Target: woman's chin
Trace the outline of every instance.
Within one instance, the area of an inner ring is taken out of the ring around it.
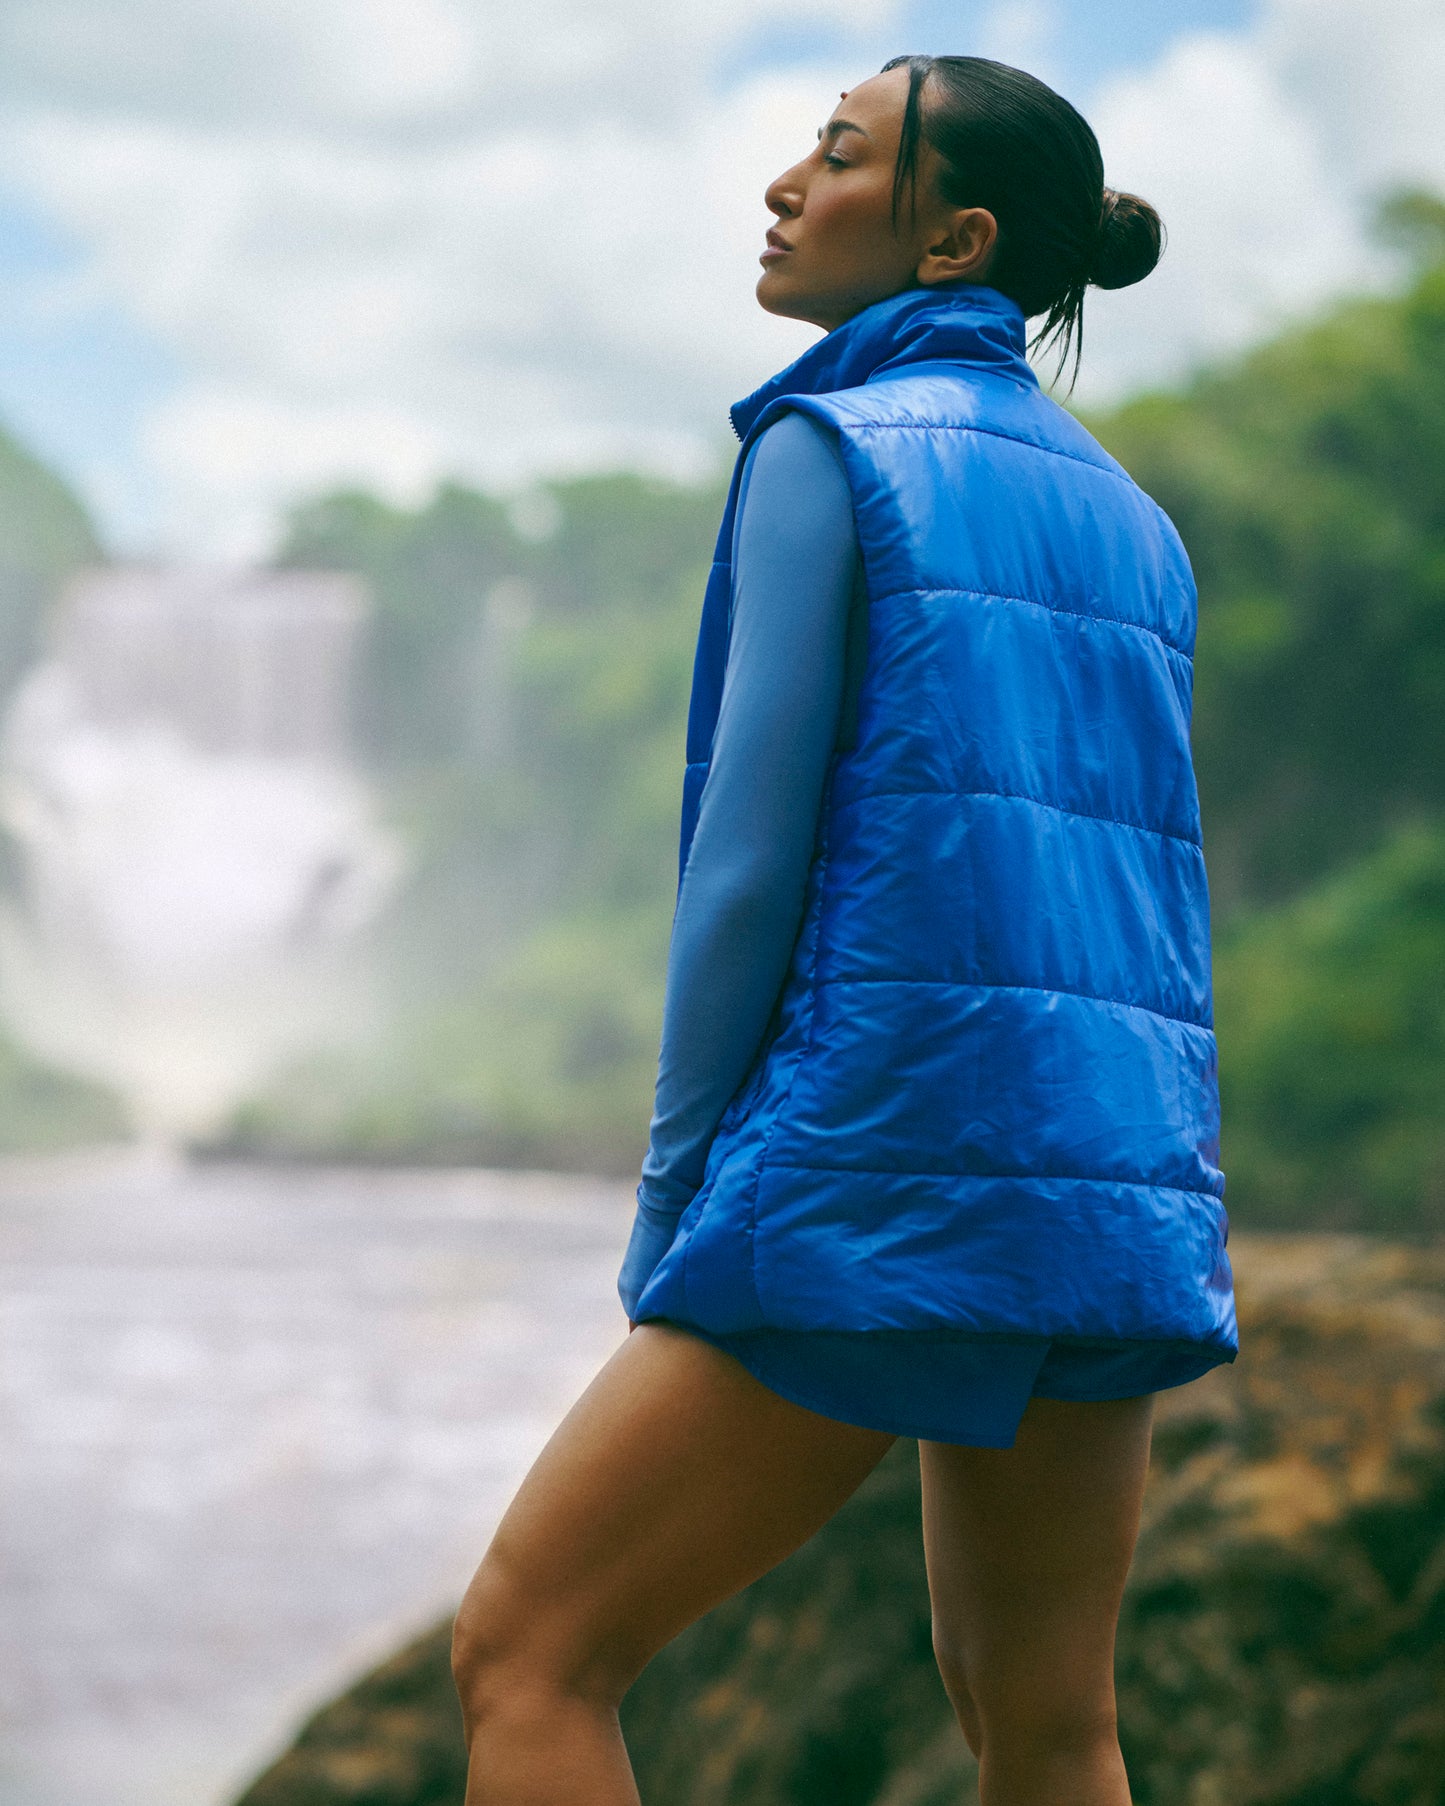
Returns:
[[[773,313],[786,313],[786,292],[780,286],[773,271],[765,268],[761,273],[755,286],[755,296],[760,306],[766,311]]]
[[[774,270],[764,268],[755,287],[755,296],[760,306],[766,311],[777,316],[812,321],[809,299],[795,290]]]

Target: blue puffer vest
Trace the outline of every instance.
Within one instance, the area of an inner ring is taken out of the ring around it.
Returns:
[[[1207,887],[1189,736],[1196,596],[1187,557],[1169,520],[1079,423],[1044,394],[1026,360],[1022,311],[996,290],[956,284],[908,291],[863,310],[732,411],[744,447],[785,408],[800,408],[836,430],[852,492],[868,599],[868,644],[855,743],[834,755],[820,817],[802,927],[768,1037],[715,1134],[703,1183],[639,1300],[637,1319],[671,1317],[722,1334],[751,1329],[932,1330],[1184,1342],[1232,1355],[1237,1345],[1221,1171]],[[680,862],[685,866],[718,710],[727,645],[736,472],[702,616],[689,726]]]

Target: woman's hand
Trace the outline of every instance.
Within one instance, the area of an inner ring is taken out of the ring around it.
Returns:
[[[663,1212],[639,1198],[631,1236],[624,1257],[618,1283],[619,1296],[628,1315],[630,1329],[636,1325],[632,1313],[655,1268],[672,1244],[681,1212]]]

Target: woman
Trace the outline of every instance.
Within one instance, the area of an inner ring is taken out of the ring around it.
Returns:
[[[1195,596],[1173,527],[1080,426],[1044,394],[1024,357],[1026,317],[1076,366],[1084,288],[1137,281],[1158,260],[1160,223],[1146,203],[1105,189],[1095,136],[1070,106],[1027,74],[978,59],[912,57],[847,91],[811,154],[771,184],[760,304],[826,329],[815,347],[732,412],[743,444],[704,607],[689,725],[681,858],[653,1130],[619,1289],[634,1330],[573,1408],[519,1490],[460,1606],[452,1658],[471,1752],[468,1806],[624,1806],[639,1799],[618,1728],[617,1704],[647,1660],[683,1627],[796,1549],[852,1493],[899,1433],[919,1437],[927,1562],[939,1672],[980,1766],[984,1806],[1121,1806],[1130,1796],[1115,1732],[1112,1648],[1149,1454],[1153,1394],[1235,1355],[1211,1011],[1207,895],[1189,736]]]

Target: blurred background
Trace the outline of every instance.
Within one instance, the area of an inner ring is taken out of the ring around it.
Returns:
[[[1194,736],[1211,881],[1228,1202],[1258,1364],[1172,1398],[1197,1557],[1201,1487],[1270,1574],[1385,1500],[1415,1499],[1409,1572],[1328,1548],[1309,1571],[1347,1622],[1436,1647],[1445,1635],[1445,1494],[1419,1475],[1445,1381],[1438,1249],[1445,1212],[1445,19],[1435,0],[588,0],[539,0],[522,14],[479,0],[5,0],[0,25],[0,1429],[0,1791],[4,1806],[212,1806],[254,1780],[316,1704],[454,1603],[516,1478],[625,1325],[613,1290],[650,1108],[673,882],[683,729],[695,623],[733,448],[725,409],[815,338],[753,303],[766,181],[805,152],[842,89],[909,49],[994,55],[1043,75],[1090,117],[1113,185],[1146,194],[1167,221],[1168,253],[1146,284],[1090,300],[1076,409],[1180,526],[1201,588]],[[1217,1701],[1191,1745],[1175,1708],[1138,1694],[1140,1800],[1440,1801],[1445,1730],[1418,1665],[1360,1682],[1348,1711],[1320,1680],[1347,1657],[1268,1675],[1219,1599],[1260,1597],[1257,1570],[1184,1613],[1169,1663],[1135,1653],[1139,1684]],[[772,1673],[763,1690],[790,1756],[658,1786],[657,1799],[929,1806],[971,1785],[956,1745],[910,1781],[882,1729],[841,1768],[803,1769],[882,1707],[800,1730]],[[276,1784],[259,1802],[460,1800],[431,1644],[440,1756],[384,1754]],[[658,1752],[746,1630],[706,1647],[636,1735]],[[1321,1699],[1364,1740],[1350,1753],[1299,1729]],[[1218,1770],[1218,1728],[1254,1712],[1259,1731]],[[1160,1492],[1159,1572],[1185,1547]],[[1280,1424],[1309,1395],[1318,1434]],[[1303,1736],[1324,1767],[1283,1771]]]

